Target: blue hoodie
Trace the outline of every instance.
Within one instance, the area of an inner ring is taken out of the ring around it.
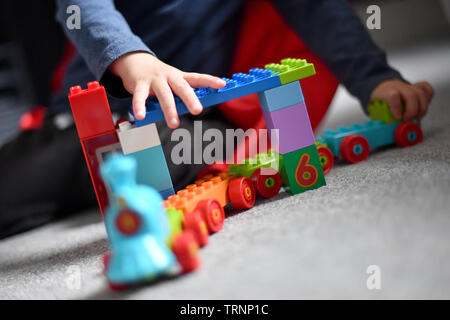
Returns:
[[[100,79],[110,95],[117,97],[125,97],[129,96],[122,86],[121,80],[106,69],[115,60],[124,54],[135,51],[145,51],[154,54],[163,61],[184,71],[192,71],[222,76],[228,74],[246,0],[119,0],[58,0],[57,18],[69,38],[74,44],[78,52],[68,68],[64,81],[64,88],[61,94],[55,98],[51,110],[55,112],[66,110],[68,106],[65,96],[70,86]],[[371,92],[381,81],[403,77],[387,64],[385,53],[375,45],[359,18],[346,0],[271,0],[274,6],[310,49],[319,56],[341,83],[354,95],[359,99],[363,107],[367,106]],[[81,29],[68,30],[66,22],[69,16],[66,9],[71,5],[79,5],[81,16]],[[110,99],[111,108],[115,111],[128,109],[129,100]]]

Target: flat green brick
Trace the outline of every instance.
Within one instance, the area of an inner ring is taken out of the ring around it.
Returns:
[[[315,69],[313,64],[309,63],[304,59],[287,58],[282,60],[280,64],[272,63],[265,65],[265,69],[269,70],[278,75],[279,75],[280,79],[282,85],[299,80],[306,78],[310,76],[315,75]]]
[[[327,184],[326,183],[316,145],[316,144],[282,155],[283,161],[282,179],[286,190],[292,194],[298,194],[310,190],[316,189]],[[300,165],[303,161],[310,170],[300,170],[302,169]],[[316,179],[311,179],[310,169],[316,174]]]
[[[373,100],[369,105],[368,107],[369,115],[372,120],[379,120],[383,122],[385,124],[391,124],[399,121],[399,119],[395,119],[390,110],[390,108],[386,101],[382,100]]]
[[[229,166],[229,175],[235,175],[239,177],[246,177],[250,178],[255,170],[259,168],[270,167],[278,171],[282,165],[281,160],[277,152],[270,149],[267,153],[261,153],[257,154],[255,158],[246,158],[242,164],[233,164]]]

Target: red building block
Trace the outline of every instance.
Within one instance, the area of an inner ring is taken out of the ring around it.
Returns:
[[[99,171],[99,167],[103,162],[104,157],[108,154],[115,151],[121,151],[121,147],[116,131],[89,139],[81,140],[81,142],[86,161],[97,198],[100,209],[103,215],[108,205],[108,194],[109,192],[104,183]]]
[[[108,153],[115,151],[121,151],[121,147],[119,141],[113,121],[104,87],[95,81],[88,83],[88,89],[83,89],[79,86],[71,87],[70,92],[68,96],[78,133],[90,174],[101,212],[103,213],[108,204],[108,192],[99,173],[99,167],[103,160],[104,156]]]
[[[75,86],[70,88],[69,99],[76,125],[80,140],[90,138],[115,131],[115,129],[104,87],[100,85],[97,81],[88,83],[88,88],[83,90],[80,86]]]

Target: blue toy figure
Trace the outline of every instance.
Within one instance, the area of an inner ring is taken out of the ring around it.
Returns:
[[[111,285],[125,285],[151,279],[167,271],[175,262],[175,258],[171,250],[167,247],[166,242],[170,232],[168,218],[162,203],[162,197],[156,191],[149,187],[136,184],[136,160],[117,153],[109,155],[101,168],[101,174],[104,180],[109,186],[111,190],[110,203],[105,215],[105,221],[111,247],[111,251],[106,273]]]

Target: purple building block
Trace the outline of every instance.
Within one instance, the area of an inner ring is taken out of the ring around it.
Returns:
[[[305,103],[304,102],[271,112],[263,110],[263,115],[270,135],[270,129],[279,129],[279,146],[272,146],[272,148],[278,151],[282,154],[284,154],[310,146],[315,144],[315,140]]]

